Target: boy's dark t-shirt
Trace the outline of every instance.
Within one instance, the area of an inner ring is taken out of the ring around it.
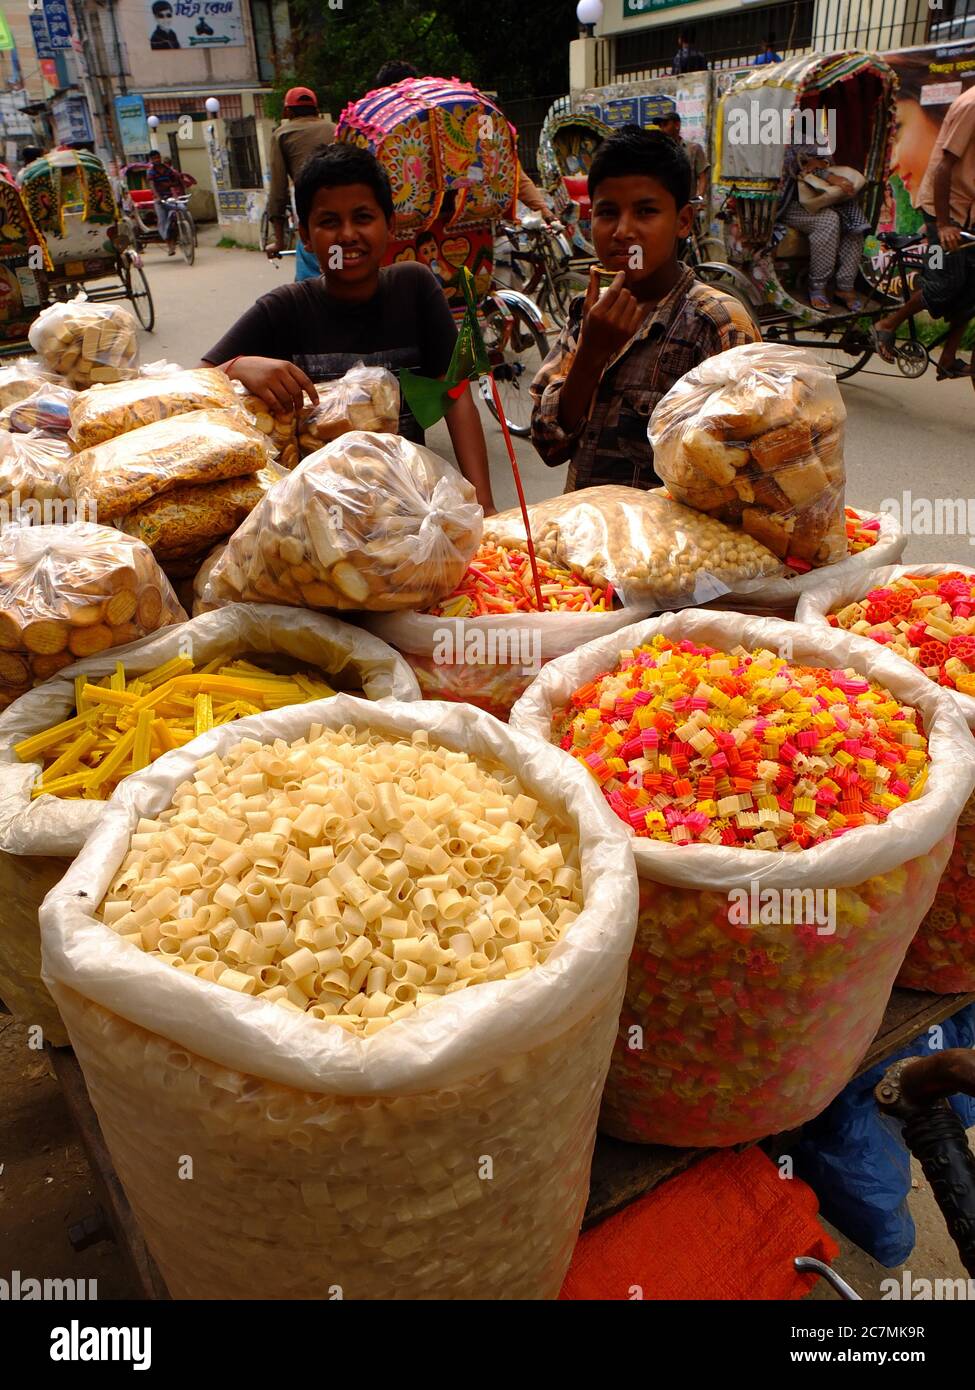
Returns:
[[[315,384],[337,379],[358,363],[385,367],[394,374],[404,367],[429,377],[440,377],[446,372],[456,339],[456,327],[439,282],[428,268],[412,261],[381,268],[377,293],[364,303],[348,303],[328,295],[324,277],[284,285],[262,296],[204,356],[204,360],[219,365],[237,356],[256,355],[294,362]],[[422,445],[425,435],[401,398],[399,433]]]

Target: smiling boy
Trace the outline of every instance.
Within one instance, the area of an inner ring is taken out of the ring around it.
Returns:
[[[598,271],[592,269],[587,294],[573,300],[565,328],[532,383],[533,409],[531,438],[543,461],[554,467],[570,460],[565,491],[610,483],[650,488],[662,485],[654,470],[647,430],[651,410],[674,383],[705,358],[760,337],[747,311],[735,298],[697,281],[691,269],[677,261],[678,242],[689,234],[694,214],[690,205],[691,169],[684,152],[664,134],[628,126],[604,140],[594,155],[588,178],[592,209],[592,237],[601,266],[617,275],[601,294]]]
[[[448,368],[457,331],[439,283],[428,267],[414,261],[382,266],[394,213],[387,174],[369,152],[339,143],[306,162],[294,187],[301,239],[323,268],[323,275],[279,287],[259,299],[204,356],[204,365],[218,365],[273,410],[301,409],[305,396],[317,404],[315,383],[338,379],[359,361],[397,371],[406,367],[426,376],[441,377]],[[494,511],[485,441],[476,407],[469,389],[451,404],[445,419],[460,469],[473,486],[486,513]],[[425,436],[404,401],[401,405],[399,433],[420,444]]]

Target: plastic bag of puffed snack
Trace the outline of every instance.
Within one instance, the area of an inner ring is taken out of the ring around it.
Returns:
[[[22,433],[38,430],[49,433],[66,434],[70,427],[70,408],[78,393],[71,388],[52,380],[44,382],[29,394],[5,406],[0,412],[0,430]]]
[[[42,385],[49,385],[57,379],[38,362],[30,358],[20,357],[0,367],[0,408],[5,408],[18,402],[31,395]]]
[[[266,495],[271,486],[285,476],[285,472],[273,463],[258,473],[207,484],[176,488],[132,511],[118,523],[121,530],[143,541],[161,562],[197,556],[231,534]]]
[[[646,491],[625,486],[609,485],[563,494],[528,508],[532,537],[538,554],[550,562],[578,570],[590,583],[611,583],[628,605],[674,610],[719,598],[743,582],[784,573],[782,565],[770,551],[749,536],[673,500],[660,491]],[[485,519],[485,540],[525,549],[525,526],[519,508]]]
[[[185,485],[209,483],[258,472],[270,459],[274,451],[266,437],[235,406],[234,410],[199,410],[146,425],[77,454],[71,462],[69,480],[74,500],[96,506],[100,522],[118,519],[156,497]]]
[[[203,609],[234,601],[275,602],[310,608],[388,610],[422,607],[453,591],[481,540],[483,514],[471,486],[455,468],[430,451],[395,435],[352,431],[308,458],[274,487],[239,528],[210,572],[202,596]]]
[[[359,430],[392,433],[396,432],[400,413],[400,388],[395,376],[384,368],[359,363],[337,381],[317,385],[319,404],[303,412],[299,424],[299,441],[303,458],[347,432]]]
[[[64,525],[10,526],[0,529],[0,704],[4,705],[79,658],[120,646],[186,617],[170,585],[145,544],[114,529],[85,522]]]
[[[843,437],[846,411],[833,373],[810,352],[784,344],[749,343],[707,359],[681,378],[658,404],[650,418],[649,431],[656,470],[676,499],[742,529],[798,570],[836,563],[846,555]]]
[[[24,434],[0,432],[0,505],[3,524],[13,521],[30,524],[42,520],[41,508],[37,504],[56,499],[64,500],[71,496],[65,475],[72,452],[66,440],[60,437],[48,437],[39,432]],[[56,521],[74,520],[65,507]],[[55,517],[45,517],[44,521],[54,521]]]
[[[114,304],[90,303],[83,294],[67,302],[54,304],[43,310],[29,329],[28,336],[31,345],[49,369],[65,377],[69,385],[80,390],[97,383],[116,382],[136,376],[138,369],[138,324],[130,311]]]
[[[215,368],[200,368],[192,370],[179,370],[140,376],[130,380],[94,386],[76,397],[71,406],[71,438],[76,450],[81,451],[147,425],[179,415],[199,410],[234,409],[238,401],[233,385],[223,372]]]

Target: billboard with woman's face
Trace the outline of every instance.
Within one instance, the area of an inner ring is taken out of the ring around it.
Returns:
[[[975,43],[965,42],[947,47],[916,48],[884,54],[884,59],[896,70],[900,84],[897,97],[896,125],[892,153],[888,203],[880,222],[880,229],[907,234],[919,230],[924,218],[917,208],[917,197],[945,115],[952,102],[975,82]]]

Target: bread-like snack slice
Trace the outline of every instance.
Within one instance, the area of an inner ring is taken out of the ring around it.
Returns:
[[[765,433],[751,440],[749,447],[752,455],[763,472],[773,472],[801,460],[813,452],[813,443],[811,430],[805,422],[797,421],[791,424]]]
[[[776,471],[774,480],[789,500],[791,507],[802,508],[829,493],[830,485],[828,477],[815,455],[811,455],[800,462]]]
[[[759,508],[745,507],[742,517],[742,528],[746,533],[770,550],[779,558],[784,559],[789,551],[794,520],[784,521],[781,517],[772,515]]]
[[[741,446],[729,445],[718,439],[711,432],[700,427],[693,427],[685,431],[681,442],[685,464],[689,465],[700,475],[720,485],[726,485],[732,482],[739,468],[744,467],[749,460],[748,451]]]
[[[702,486],[672,486],[670,491],[679,501],[700,511],[715,511],[735,503],[739,496],[737,489],[739,485],[737,479],[734,485],[725,486],[706,484]]]

